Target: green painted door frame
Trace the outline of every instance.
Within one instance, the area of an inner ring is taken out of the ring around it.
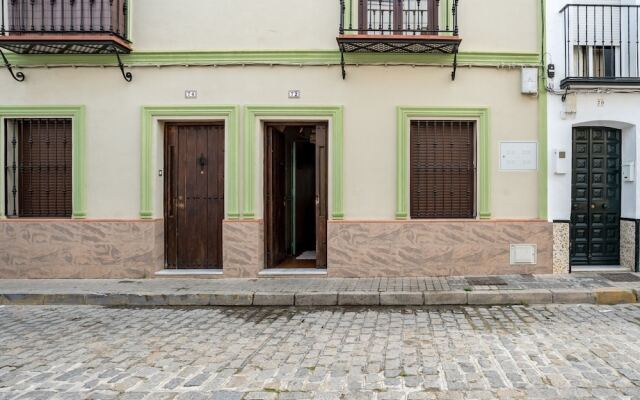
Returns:
[[[4,120],[11,118],[72,118],[72,217],[78,219],[86,218],[86,201],[85,168],[85,106],[0,106],[0,165],[4,166],[4,145],[5,139]],[[0,173],[0,217],[5,217],[5,190],[4,173]]]
[[[246,106],[244,113],[245,123],[244,149],[243,196],[244,202],[242,214],[243,218],[251,219],[256,217],[255,200],[255,189],[257,159],[261,159],[256,152],[256,145],[259,141],[257,127],[262,118],[290,120],[290,119],[311,120],[326,120],[330,122],[331,135],[329,140],[330,152],[330,186],[332,191],[331,196],[331,217],[335,220],[344,219],[343,205],[343,106]]]
[[[432,119],[463,118],[478,120],[477,130],[478,194],[477,204],[479,217],[483,219],[491,218],[490,199],[490,113],[488,107],[397,107],[397,198],[396,219],[409,219],[409,174],[408,170],[409,144],[409,130],[410,120],[424,118]]]
[[[153,171],[154,160],[153,155],[155,125],[153,120],[164,118],[170,120],[193,117],[210,118],[214,120],[225,120],[225,217],[229,219],[239,219],[238,174],[238,146],[239,106],[219,105],[205,106],[142,106],[141,158],[141,181],[140,204],[140,217],[148,219],[154,216],[154,203],[153,182],[155,175]]]

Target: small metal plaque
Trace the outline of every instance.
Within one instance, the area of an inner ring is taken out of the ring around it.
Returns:
[[[299,90],[289,90],[288,93],[288,98],[291,99],[297,99],[301,98],[301,91]]]
[[[198,95],[198,94],[197,90],[185,90],[185,99],[197,99]]]

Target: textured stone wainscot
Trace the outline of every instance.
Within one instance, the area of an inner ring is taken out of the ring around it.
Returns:
[[[249,278],[258,277],[258,273],[264,269],[264,225],[262,220],[225,220],[223,223],[223,265],[224,277],[243,278]]]
[[[621,266],[632,271],[635,270],[635,248],[636,244],[635,227],[636,222],[632,220],[623,220],[620,221],[620,262]]]
[[[570,224],[566,222],[553,222],[553,274],[565,274],[569,273],[570,263]]]
[[[551,222],[538,220],[460,220],[426,221],[414,220],[410,221],[331,221],[328,226],[328,276],[333,277],[452,276],[471,275],[524,274],[550,274],[553,270],[553,228]],[[537,265],[510,265],[510,244],[536,244],[538,252]]]
[[[164,237],[162,220],[62,220],[6,219],[0,221],[0,278],[6,279],[45,278],[141,278],[152,277],[156,271],[162,269],[164,262]]]

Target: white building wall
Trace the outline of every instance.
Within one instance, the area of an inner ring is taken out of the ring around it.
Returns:
[[[572,130],[573,126],[606,126],[622,129],[622,162],[635,161],[636,177],[638,174],[638,165],[637,158],[639,142],[636,138],[640,124],[640,87],[636,93],[622,93],[603,90],[599,91],[582,91],[568,96],[564,103],[561,96],[566,92],[560,88],[560,82],[564,78],[565,63],[564,23],[560,9],[570,2],[564,0],[547,0],[546,26],[547,48],[546,62],[555,64],[556,76],[554,80],[548,79],[548,85],[552,88],[548,100],[548,167],[549,172],[548,189],[548,220],[569,220],[571,216],[571,184]],[[622,182],[622,202],[621,217],[626,218],[640,218],[640,212],[640,186],[635,182]],[[565,174],[555,174],[554,150],[566,150],[569,163],[569,171]],[[638,4],[637,0],[629,1],[611,0],[596,2],[600,4]],[[575,100],[575,109],[571,111],[573,102]],[[595,4],[595,2],[582,2],[586,4]]]

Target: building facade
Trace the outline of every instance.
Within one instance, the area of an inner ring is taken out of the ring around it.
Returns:
[[[639,2],[620,0],[576,3],[558,0],[547,0],[545,61],[548,66],[545,78],[548,93],[549,171],[549,217],[554,223],[555,263],[559,272],[564,272],[595,269],[638,271],[638,204],[640,187],[636,184],[638,147],[637,128],[640,121],[636,105],[640,103],[639,42]]]
[[[336,277],[470,275],[554,272],[554,225],[547,216],[547,200],[551,201],[553,220],[567,218],[546,186],[550,177],[552,191],[568,183],[547,172],[547,93],[542,88],[543,3],[537,0],[273,0],[268,2],[139,0],[60,0],[52,1],[4,0],[0,45],[10,68],[0,71],[1,160],[4,168],[0,181],[0,278],[101,278],[199,274],[215,277],[249,277],[302,274]],[[510,15],[494,24],[486,23],[497,15]]]

